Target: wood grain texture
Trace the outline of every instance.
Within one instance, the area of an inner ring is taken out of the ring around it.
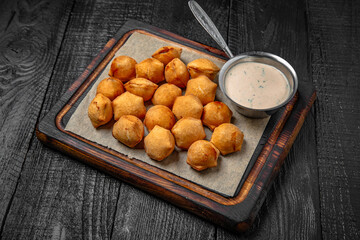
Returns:
[[[309,19],[309,29],[310,49],[313,80],[318,92],[318,100],[316,104],[316,142],[317,146],[321,204],[321,216],[322,232],[324,239],[360,239],[360,176],[359,172],[360,166],[359,158],[360,154],[359,144],[360,140],[360,62],[359,58],[360,50],[359,42],[360,36],[360,5],[359,1],[329,1],[325,4],[321,1],[308,1]]]
[[[112,238],[115,239],[214,239],[216,230],[213,224],[206,222],[180,209],[128,185],[123,185],[121,189],[120,196],[118,200],[118,209],[117,209]]]
[[[315,136],[315,119],[313,114],[309,114],[300,133],[282,167],[278,177],[275,181],[251,229],[241,236],[235,235],[221,229],[217,230],[217,239],[321,239],[320,213],[317,172]],[[229,45],[232,50],[238,52],[257,50],[272,52],[281,56],[290,62],[296,71],[301,82],[311,82],[311,77],[308,73],[310,68],[307,64],[307,38],[305,11],[305,3],[301,1],[293,2],[281,1],[271,4],[267,2],[251,1],[243,2],[233,1],[229,21]]]
[[[84,168],[82,164],[76,162],[60,154],[56,154],[50,149],[46,148],[41,144],[37,142],[32,145],[25,163],[23,174],[20,179],[19,186],[15,194],[12,206],[7,218],[2,235],[3,239],[25,239],[31,236],[35,239],[70,239],[90,238],[103,239],[111,234],[114,215],[119,189],[119,182],[110,177],[88,168]]]
[[[50,1],[36,1],[32,3],[25,1],[1,1],[0,10],[6,14],[1,14],[0,29],[0,125],[0,140],[1,144],[0,153],[0,225],[2,230],[23,167],[24,161],[28,154],[28,151],[45,94],[61,43],[68,17],[70,13],[71,5],[67,1],[49,4]]]
[[[220,48],[217,44],[208,34],[198,22],[193,15],[188,6],[188,1],[169,1],[157,0],[154,4],[153,15],[150,22],[146,22],[153,25],[177,34],[191,40],[202,43],[211,47]],[[231,2],[229,0],[217,1],[213,1],[197,0],[198,4],[204,9],[213,21],[226,41],[228,34],[228,23],[229,11]]]

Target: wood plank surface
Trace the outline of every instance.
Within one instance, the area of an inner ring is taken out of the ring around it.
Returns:
[[[318,94],[318,99],[315,106],[316,126],[316,139],[318,159],[320,194],[322,232],[324,239],[360,239],[360,163],[359,159],[360,153],[359,143],[360,139],[360,48],[359,44],[360,38],[360,1],[329,1],[325,4],[318,0],[308,2],[309,20],[309,34],[311,72]]]
[[[1,239],[232,239],[360,239],[359,173],[360,111],[360,75],[359,48],[360,34],[360,1],[315,0],[279,1],[238,1],[234,0],[214,1],[197,1],[213,19],[234,53],[255,50],[264,50],[280,55],[289,61],[297,71],[300,81],[313,82],[318,92],[318,98],[275,181],[250,231],[236,235],[201,219],[157,198],[98,171],[41,144],[34,135],[35,123],[46,114],[104,45],[129,18],[145,22],[193,40],[216,47],[215,43],[195,20],[188,8],[187,1],[163,1],[159,0],[123,1],[85,0],[51,1],[43,0],[31,1],[20,0],[16,1],[0,1],[0,229]]]
[[[0,1],[0,7],[1,11],[0,18],[0,130],[0,140],[1,144],[0,155],[0,225],[2,229],[16,190],[25,159],[28,155],[28,149],[34,135],[35,127],[54,65],[56,61],[63,36],[72,5],[65,1],[50,4],[50,1],[39,1],[31,3],[24,1]]]

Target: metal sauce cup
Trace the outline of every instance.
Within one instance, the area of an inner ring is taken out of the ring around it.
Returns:
[[[224,94],[232,103],[235,107],[238,112],[248,117],[255,118],[264,118],[270,116],[278,110],[289,102],[294,96],[297,90],[298,86],[298,80],[297,75],[295,71],[289,63],[280,57],[270,53],[263,52],[257,51],[252,51],[254,52],[249,52],[238,55],[232,58],[225,63],[221,69],[219,75],[219,82],[220,88]],[[226,76],[229,70],[234,66],[238,64],[244,62],[254,62],[266,64],[274,67],[283,73],[287,79],[290,87],[290,93],[286,100],[280,104],[275,106],[275,107],[263,109],[258,109],[246,107],[236,102],[228,96],[225,86]]]

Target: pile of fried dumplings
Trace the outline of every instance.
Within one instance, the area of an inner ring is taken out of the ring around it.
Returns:
[[[153,53],[152,57],[138,63],[132,58],[128,56],[119,56],[113,59],[109,73],[109,77],[104,79],[98,84],[96,95],[88,107],[88,114],[93,126],[97,128],[108,123],[114,118],[115,122],[112,129],[112,136],[126,146],[133,148],[143,140],[146,154],[153,160],[161,161],[170,155],[175,150],[175,145],[180,149],[187,150],[187,163],[194,169],[198,171],[217,166],[217,161],[220,154],[225,155],[241,150],[244,134],[238,127],[230,123],[232,112],[226,104],[215,100],[217,85],[213,81],[219,71],[219,67],[210,60],[203,58],[195,59],[186,65],[181,59],[182,49],[174,46],[164,46]],[[205,140],[204,125],[213,132],[210,141]],[[145,106],[145,101],[151,101],[152,105],[147,111]],[[144,125],[149,133],[144,138]]]

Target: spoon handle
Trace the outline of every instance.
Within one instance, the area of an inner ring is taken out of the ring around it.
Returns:
[[[202,26],[209,34],[219,45],[230,58],[233,58],[234,56],[231,52],[225,41],[214,24],[210,18],[197,2],[193,0],[189,0],[188,3],[190,9],[194,15],[195,17]]]

